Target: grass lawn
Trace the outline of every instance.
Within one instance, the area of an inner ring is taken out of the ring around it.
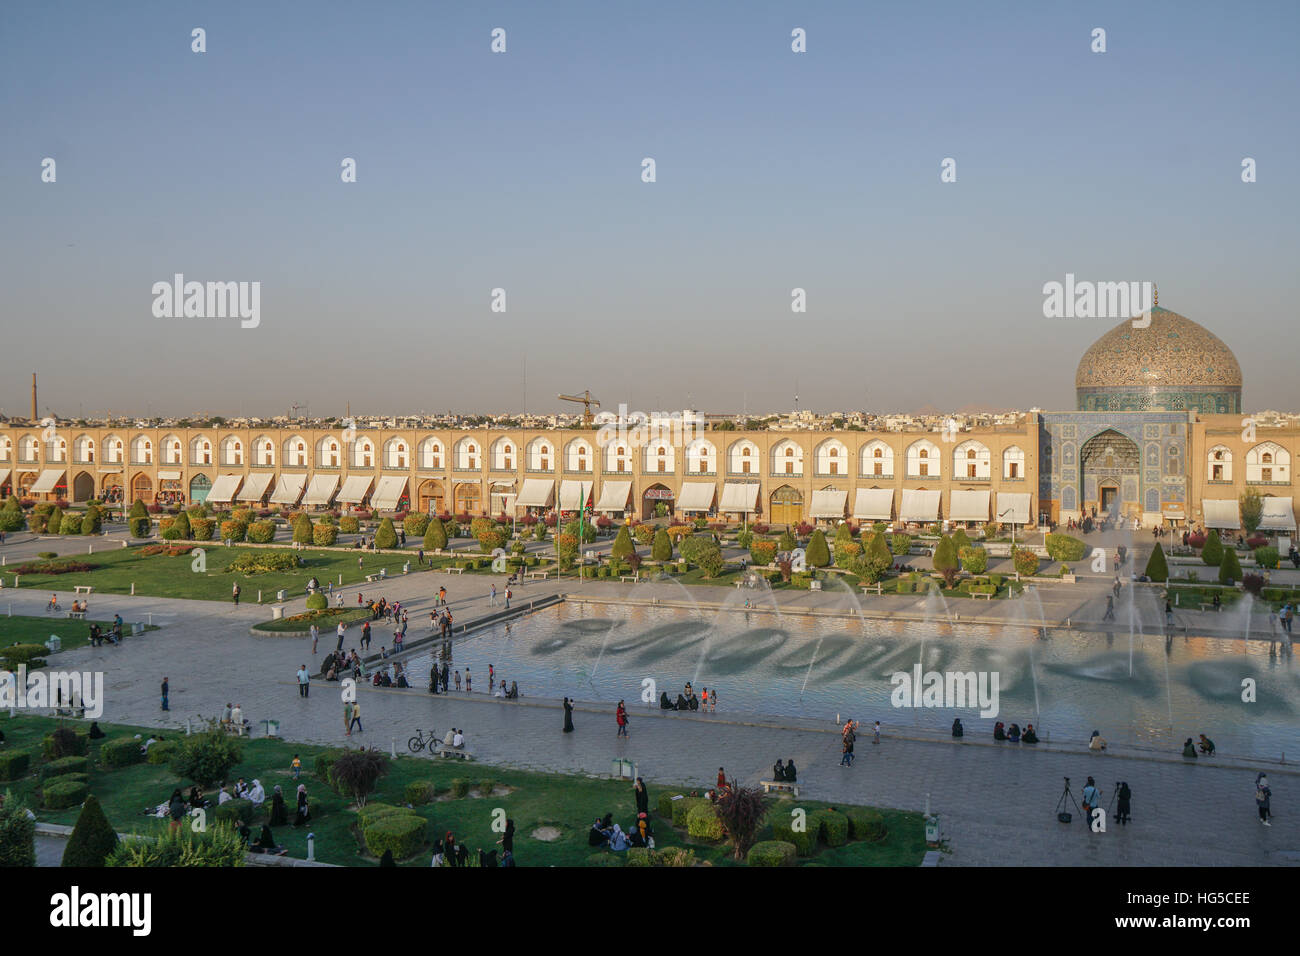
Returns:
[[[322,611],[310,611],[279,619],[273,619],[255,625],[256,631],[268,633],[284,633],[297,635],[308,632],[314,622],[322,634],[333,631],[340,622],[348,625],[370,619],[372,614],[366,607],[349,606],[345,603],[344,608],[332,608]]]
[[[96,566],[94,570],[57,575],[31,574],[21,576],[20,587],[68,594],[75,585],[92,585],[97,593],[129,594],[134,583],[137,595],[230,601],[233,584],[240,583],[242,603],[256,603],[258,590],[262,590],[264,602],[274,600],[277,589],[284,589],[292,596],[303,596],[307,582],[315,575],[323,585],[332,581],[338,587],[340,573],[344,584],[364,583],[365,576],[386,567],[389,577],[400,576],[405,556],[316,550],[294,552],[304,559],[304,565],[290,572],[249,574],[228,573],[226,569],[242,552],[258,553],[262,550],[209,543],[197,545],[205,550],[206,571],[193,571],[194,554],[144,556],[138,547],[105,551],[77,557]],[[416,564],[414,551],[409,557],[412,574],[431,569]],[[450,558],[435,559],[435,567],[451,562]],[[363,558],[363,567],[358,569],[357,557]]]
[[[620,856],[588,847],[586,834],[593,819],[610,812],[626,828],[635,816],[635,802],[630,782],[571,775],[529,772],[449,760],[403,756],[394,761],[370,801],[402,805],[407,782],[432,781],[440,792],[434,803],[415,808],[428,822],[426,834],[430,841],[450,830],[472,850],[493,848],[500,834],[492,830],[493,811],[500,807],[516,824],[515,856],[519,866],[584,866],[594,857]],[[282,787],[292,816],[296,786],[289,769],[294,753],[301,755],[313,817],[309,828],[278,827],[274,837],[294,856],[305,857],[307,828],[315,834],[317,859],[341,865],[374,865],[375,861],[362,854],[354,831],[355,815],[347,799],[335,794],[314,775],[314,759],[324,748],[262,738],[245,742],[242,763],[231,771],[229,778],[260,779],[269,794],[276,783]],[[164,829],[167,822],[141,813],[167,799],[174,788],[183,784],[166,766],[139,764],[111,771],[93,768],[89,784],[118,832],[150,833]],[[823,848],[806,862],[838,866],[918,866],[926,848],[921,814],[884,810],[888,835],[877,843],[853,843],[833,849]],[[73,824],[79,809],[39,810],[40,739],[60,723],[54,719],[23,715],[11,720],[0,716],[0,727],[6,736],[5,750],[25,749],[33,753],[34,771],[21,780],[2,784],[36,811],[40,821]],[[700,861],[732,866],[731,850],[724,844],[695,843],[654,812],[662,787],[650,786],[649,795],[657,847],[688,846]],[[773,814],[783,819],[796,805],[810,812],[827,804],[786,799],[772,802]],[[102,724],[109,739],[157,730]],[[470,795],[457,799],[449,796],[453,779],[467,781]],[[531,836],[543,825],[559,830],[559,838],[548,842]],[[428,847],[402,865],[429,866],[432,849]],[[493,783],[493,793],[481,796],[483,780]],[[771,825],[765,825],[758,839],[771,839]],[[82,731],[82,721],[67,721],[67,725]],[[254,832],[264,818],[254,817]]]
[[[19,616],[0,617],[0,646],[7,646],[15,643],[44,644],[52,634],[60,638],[63,650],[86,646],[89,642],[89,627],[97,622],[105,633],[112,628],[112,620],[83,620],[69,619],[61,612],[40,616]],[[124,640],[129,640],[131,622],[124,622]],[[157,626],[145,626],[146,631],[157,630]]]

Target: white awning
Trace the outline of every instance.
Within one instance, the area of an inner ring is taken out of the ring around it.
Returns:
[[[932,522],[937,521],[941,492],[937,490],[922,490],[904,489],[902,495],[902,502],[899,515],[900,519],[906,522]]]
[[[373,479],[369,476],[350,476],[345,480],[342,488],[337,497],[337,502],[348,504],[360,504],[369,492]]]
[[[592,485],[590,481],[565,480],[561,482],[559,510],[564,511],[576,511],[585,506],[591,491]]]
[[[278,504],[296,505],[303,492],[308,476],[304,473],[283,473],[280,477],[276,487],[269,501]]]
[[[724,484],[722,497],[718,511],[725,513],[752,513],[757,511],[757,503],[759,492],[759,483],[729,483]]]
[[[951,492],[948,519],[955,521],[969,521],[987,522],[989,518],[990,490],[964,490],[956,489]]]
[[[4,469],[0,469],[0,487],[7,481],[10,474],[11,469],[7,468],[2,468]]]
[[[157,475],[160,480],[181,480],[181,471],[165,470],[159,470]]]
[[[716,490],[713,482],[695,481],[688,481],[683,484],[680,497],[677,502],[677,510],[685,512],[707,512],[712,508],[715,498]]]
[[[381,510],[391,510],[396,509],[407,483],[407,478],[403,476],[381,476],[371,501],[372,507]]]
[[[553,502],[554,484],[554,479],[526,478],[521,491],[515,502],[516,507],[527,507],[550,508]]]
[[[1280,531],[1296,529],[1296,523],[1291,498],[1271,497],[1262,498],[1263,510],[1259,529]]]
[[[212,503],[230,503],[233,499],[243,477],[237,474],[223,474],[218,476],[213,483],[205,500]]]
[[[258,502],[262,500],[273,476],[269,471],[262,473],[251,473],[245,481],[238,495],[237,500],[247,502]]]
[[[51,493],[64,475],[63,469],[45,469],[40,474],[36,482],[30,489],[29,494],[44,494]]]
[[[1030,503],[1030,494],[1018,492],[998,492],[996,509],[998,514],[995,520],[1003,523],[1027,525],[1029,521]]]
[[[318,474],[312,476],[308,485],[306,493],[302,503],[307,506],[328,506],[338,486],[339,476],[335,474]]]
[[[631,491],[632,481],[607,481],[602,486],[600,495],[594,510],[600,512],[622,512],[626,509]]]
[[[868,489],[859,488],[856,492],[853,518],[876,521],[890,521],[893,516],[893,489],[882,489],[878,488]]]
[[[812,518],[842,519],[845,515],[845,509],[847,498],[847,491],[838,489],[824,489],[813,492],[810,513]]]
[[[1205,528],[1233,530],[1240,530],[1240,525],[1238,503],[1236,499],[1201,499]]]

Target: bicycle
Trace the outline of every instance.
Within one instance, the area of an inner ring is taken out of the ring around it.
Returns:
[[[408,741],[408,749],[413,753],[419,753],[427,746],[431,754],[434,751],[435,747],[441,743],[435,732],[431,730],[430,734],[426,739],[421,729],[417,728],[416,735],[411,737]]]

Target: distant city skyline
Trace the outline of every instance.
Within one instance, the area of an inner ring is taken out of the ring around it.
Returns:
[[[1228,344],[1243,368],[1245,409],[1296,410],[1297,180],[1299,78],[1292,48],[1300,7],[1270,3],[1019,6],[1013,13],[949,2],[909,7],[660,4],[617,11],[595,2],[467,8],[398,2],[367,10],[331,1],[300,9],[145,3],[113,8],[82,2],[0,10],[0,110],[6,348],[0,351],[0,409],[26,418],[31,371],[40,374],[41,407],[66,416],[275,416],[298,402],[317,416],[429,413],[569,412],[555,396],[589,389],[609,408],[766,414],[800,408],[852,411],[1073,408],[1077,358],[1117,320],[1043,318],[1044,284],[1066,279],[1155,282],[1163,305],[1201,324]],[[152,287],[179,274],[198,282],[260,282],[260,320],[157,317]],[[507,53],[491,52],[491,30],[507,30]],[[794,288],[807,290],[807,313],[790,312]],[[793,28],[807,31],[807,53],[790,51]],[[957,182],[940,183],[941,162],[956,159]],[[357,160],[357,183],[340,181],[343,159]],[[191,52],[192,28],[205,29],[207,52]],[[641,182],[643,157],[656,160],[656,182]],[[1258,163],[1258,182],[1241,182],[1242,161]],[[1090,51],[1096,27],[1106,29],[1107,52]],[[57,181],[41,182],[44,158],[57,161]],[[491,312],[493,289],[505,289],[506,312]]]

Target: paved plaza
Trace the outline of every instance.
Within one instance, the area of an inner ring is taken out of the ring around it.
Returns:
[[[423,689],[360,688],[366,732],[345,739],[338,685],[314,680],[309,699],[299,698],[293,675],[302,662],[313,668],[334,644],[333,630],[324,631],[315,656],[306,637],[252,635],[249,627],[272,616],[267,606],[95,594],[90,615],[101,620],[119,612],[127,622],[150,619],[162,628],[114,647],[74,649],[56,657],[59,668],[105,672],[105,721],[174,728],[218,712],[227,701],[240,704],[256,728],[266,718],[279,720],[284,738],[319,744],[365,744],[402,750],[415,729],[463,727],[477,759],[501,766],[606,775],[613,757],[630,757],[650,783],[709,785],[721,765],[743,783],[765,779],[776,758],[795,758],[806,798],[923,810],[927,801],[940,818],[949,849],[943,865],[1259,865],[1300,863],[1300,773],[1274,762],[1201,760],[1189,766],[1176,757],[1135,752],[1092,755],[1078,741],[1037,748],[995,745],[992,741],[933,739],[887,725],[879,747],[861,737],[855,766],[841,768],[837,730],[829,721],[667,713],[634,704],[631,740],[617,741],[611,706],[580,702],[573,734],[562,734],[559,700],[502,701],[481,693],[431,696]],[[489,576],[434,574],[400,576],[364,589],[400,601],[411,610],[407,646],[428,635],[424,625],[438,585],[446,585],[458,626],[499,610],[488,606]],[[1056,802],[1068,774],[1077,799],[1087,775],[1094,775],[1108,805],[1115,780],[1126,780],[1133,789],[1133,823],[1092,834],[1078,820],[1068,827],[1055,821]],[[530,581],[514,589],[516,606],[561,593],[576,599],[587,593],[605,600],[681,600],[679,586],[569,581]],[[1042,586],[1040,590],[1045,620],[1083,622],[1102,614],[1104,583]],[[773,594],[785,612],[830,613],[835,594],[779,590]],[[902,618],[922,613],[917,596],[863,597],[864,614]],[[0,612],[41,615],[48,593],[8,588],[0,593]],[[1255,773],[1266,768],[1273,787],[1274,826],[1260,826],[1253,801]],[[1006,618],[1009,601],[959,603],[962,620],[995,622]],[[699,587],[689,592],[703,607],[724,602],[732,588]],[[159,711],[158,686],[164,674],[171,679],[171,712]],[[1189,611],[1184,620],[1200,634],[1217,616]],[[531,628],[526,613],[511,626],[514,641],[528,642]],[[79,624],[51,617],[51,634]],[[389,628],[377,627],[373,647],[388,643]],[[302,610],[302,598],[285,605],[286,615]],[[458,661],[472,653],[472,642],[456,651]],[[12,562],[21,541],[4,549]],[[357,643],[354,626],[344,647]],[[355,602],[355,586],[344,593]]]

